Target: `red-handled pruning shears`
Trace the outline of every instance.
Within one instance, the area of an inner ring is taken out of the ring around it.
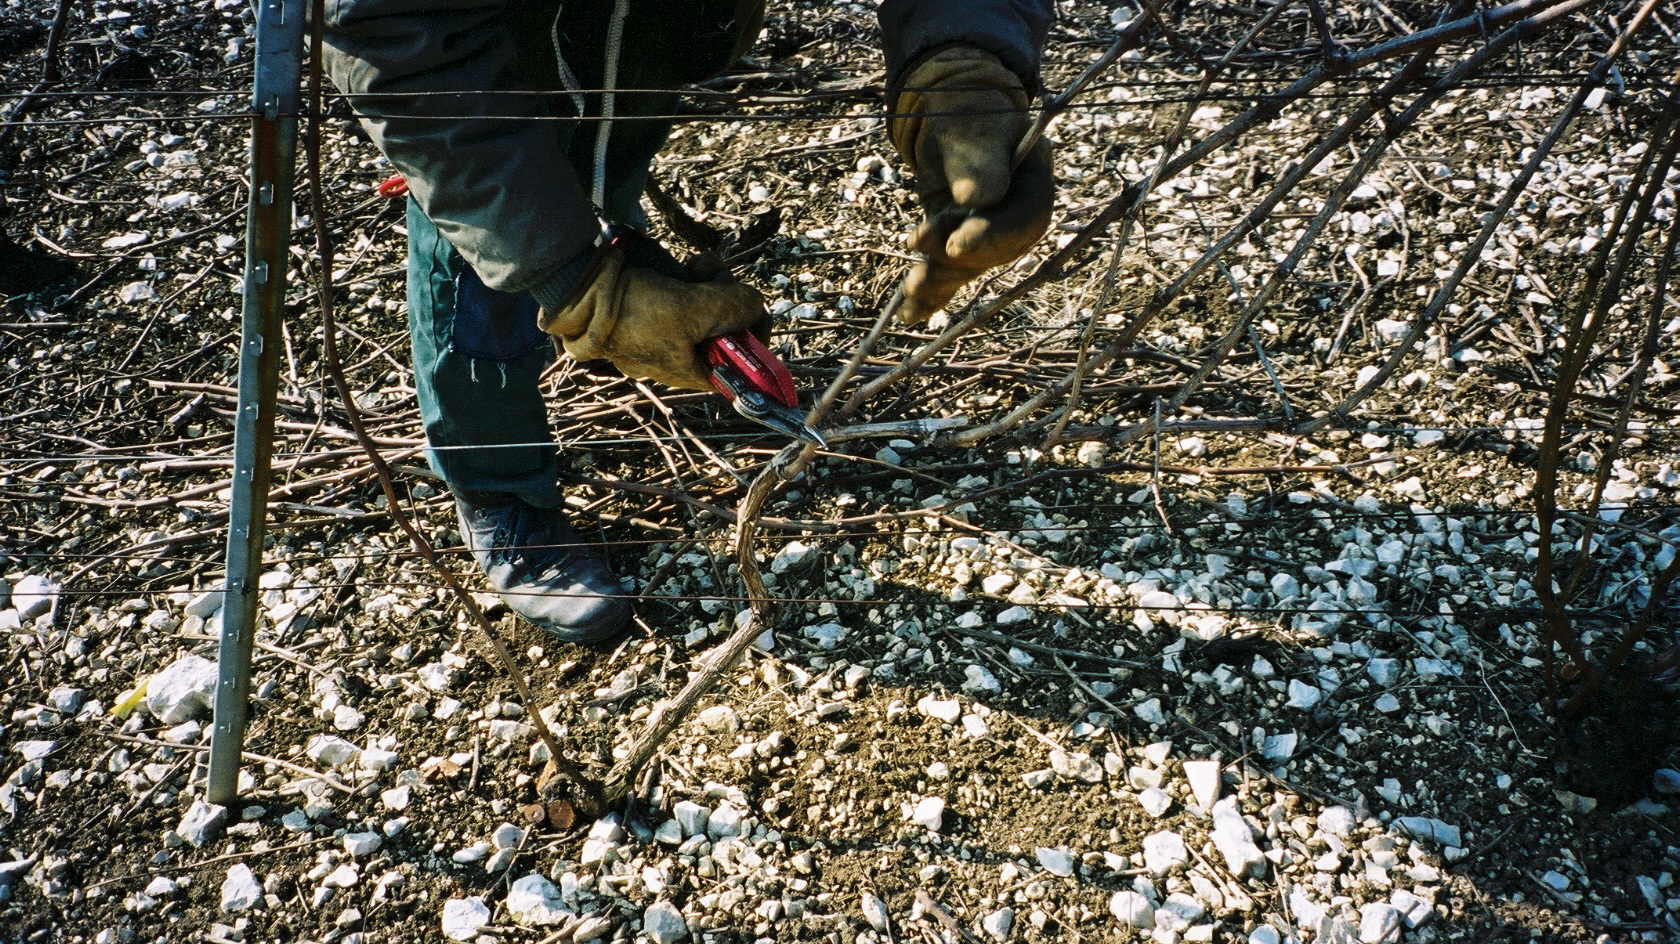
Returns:
[[[730,399],[736,411],[746,418],[790,437],[822,447],[827,445],[826,437],[805,422],[791,373],[756,336],[746,331],[706,339],[698,345],[703,357],[711,369],[709,377],[714,387]]]
[[[737,412],[747,419],[787,436],[819,446],[826,446],[827,442],[821,433],[805,423],[791,373],[757,337],[746,331],[704,339],[696,347],[710,369],[708,377],[714,387],[730,401]],[[607,230],[610,245],[619,245],[647,237],[639,231],[621,224],[613,224]]]
[[[825,448],[828,442],[819,431],[805,423],[791,373],[757,337],[744,330],[731,334],[709,338],[698,344],[701,355],[710,368],[709,378],[714,387],[730,400],[736,411],[746,418],[790,437]],[[403,197],[408,193],[407,183],[401,175],[395,175],[378,185],[377,193],[389,198]],[[608,230],[612,243],[645,237],[639,231],[616,224]]]

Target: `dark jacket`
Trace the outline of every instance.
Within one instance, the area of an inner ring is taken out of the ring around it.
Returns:
[[[410,194],[489,287],[521,292],[539,285],[593,240],[600,229],[583,184],[564,159],[553,121],[519,120],[573,114],[567,97],[518,95],[519,91],[560,89],[557,75],[534,66],[544,60],[553,69],[553,49],[586,3],[568,0],[564,19],[556,23],[556,0],[327,0],[324,55],[329,73],[341,92],[392,97],[352,99],[375,143],[408,181]],[[1032,88],[1038,87],[1039,56],[1054,9],[1050,0],[884,0],[878,11],[890,85],[930,49],[952,43],[969,43],[993,51]],[[731,24],[695,15],[704,3],[635,1],[625,22],[693,17],[692,31],[727,30]],[[737,1],[730,5],[736,17],[752,3]]]

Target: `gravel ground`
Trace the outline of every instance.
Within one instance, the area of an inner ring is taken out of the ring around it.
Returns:
[[[527,713],[541,709],[576,755],[607,767],[740,616],[727,513],[775,447],[709,396],[663,397],[561,364],[551,385],[572,505],[643,599],[635,634],[610,650],[570,647],[495,613],[544,704],[522,704],[431,573],[405,546],[322,378],[308,232],[296,232],[272,523],[244,800],[228,810],[202,802],[231,434],[245,155],[240,95],[250,76],[244,4],[78,5],[67,36],[64,91],[110,93],[42,99],[1,148],[0,628],[7,640],[0,694],[0,940],[69,942],[728,941],[1680,941],[1673,693],[1654,683],[1613,715],[1559,736],[1544,713],[1532,480],[1564,312],[1611,211],[1661,124],[1652,83],[1675,72],[1674,15],[1664,10],[1506,219],[1442,321],[1349,421],[1307,437],[1282,431],[1335,405],[1391,353],[1610,37],[1602,11],[1535,40],[1476,85],[1447,95],[1366,177],[1240,346],[1156,436],[1115,441],[1181,387],[1358,155],[1343,148],[1087,388],[1065,443],[1045,446],[1046,425],[960,447],[926,434],[853,442],[770,503],[761,560],[787,614],[680,729],[629,806],[592,821],[538,781],[545,755]],[[655,176],[695,217],[725,233],[775,206],[782,229],[742,272],[780,316],[779,349],[808,387],[832,377],[900,273],[914,201],[878,128],[871,10],[778,3],[749,69],[713,85],[749,95],[720,120],[684,123]],[[1198,139],[1315,64],[1316,43],[1305,10],[1288,13],[1201,103],[1181,102],[1199,74],[1185,54],[1220,55],[1254,14],[1211,10],[1135,54],[1052,129],[1062,186],[1056,237],[1015,275],[1066,242],[1124,182],[1145,178],[1180,116]],[[336,104],[325,150],[350,377],[425,531],[459,554],[450,502],[422,465],[404,344],[401,209],[372,192],[389,171]],[[1100,348],[1373,86],[1355,75],[1155,190],[1090,343]],[[1577,606],[1594,652],[1612,646],[1676,551],[1676,332],[1670,322],[1611,480]],[[1008,308],[979,336],[869,407],[875,422],[940,417],[956,429],[1000,417],[1067,372],[1108,265],[1101,255]],[[1584,511],[1652,291],[1631,281],[1571,421],[1560,501]],[[0,75],[13,96],[35,84],[50,7],[16,0],[0,14]],[[1114,35],[1110,9],[1070,4],[1052,39],[1048,85],[1059,89]],[[1421,4],[1332,9],[1338,34],[1355,49],[1435,16]],[[883,368],[930,335],[904,331],[887,339]],[[1671,175],[1646,252],[1676,219]],[[1672,646],[1676,618],[1666,609],[1644,657]]]

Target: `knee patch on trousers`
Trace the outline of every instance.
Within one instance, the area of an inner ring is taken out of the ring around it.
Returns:
[[[530,294],[501,292],[487,288],[470,266],[462,264],[455,281],[454,317],[451,331],[450,352],[475,359],[505,362],[524,357],[553,342],[538,326],[538,303]]]

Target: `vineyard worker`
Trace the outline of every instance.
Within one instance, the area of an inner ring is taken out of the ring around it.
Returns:
[[[712,389],[693,347],[702,339],[752,326],[766,317],[760,293],[726,278],[696,282],[651,239],[628,250],[598,246],[603,220],[647,228],[640,202],[652,160],[667,138],[679,96],[669,90],[715,76],[746,53],[764,23],[761,0],[328,0],[324,54],[328,69],[380,149],[408,181],[408,301],[416,387],[432,465],[453,490],[464,540],[510,609],[564,640],[585,643],[609,639],[627,626],[632,607],[601,555],[571,531],[561,510],[556,449],[537,381],[555,355],[553,337],[577,360],[608,358],[622,373],[685,389]],[[943,306],[964,283],[1023,254],[1046,230],[1053,194],[1046,151],[1012,168],[1012,154],[1030,124],[1026,112],[1053,7],[1050,0],[887,0],[878,7],[890,87],[888,132],[915,178],[926,219],[910,242],[936,262],[911,273],[905,312],[916,321]],[[600,207],[590,201],[599,121],[548,120],[600,115],[609,68],[615,90]]]

